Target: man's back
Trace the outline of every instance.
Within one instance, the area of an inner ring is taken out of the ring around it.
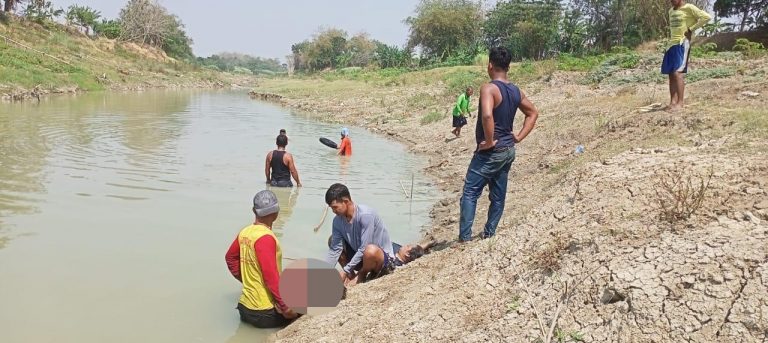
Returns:
[[[253,245],[261,238],[268,235],[274,239],[276,249],[274,258],[277,265],[278,270],[281,270],[282,253],[274,233],[264,225],[249,225],[241,230],[238,236],[238,241],[240,245],[240,251],[241,271],[243,287],[240,303],[253,310],[259,310],[272,308],[274,303],[274,298],[267,288],[257,256],[257,252]]]
[[[339,146],[340,151],[339,154],[342,155],[349,156],[352,154],[352,150],[351,141],[349,137],[343,137],[340,143],[340,148]]]

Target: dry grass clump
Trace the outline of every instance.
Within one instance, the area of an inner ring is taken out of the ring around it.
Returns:
[[[714,173],[713,168],[705,175],[695,175],[684,168],[666,169],[656,173],[656,181],[653,187],[656,196],[655,202],[659,211],[660,219],[672,223],[688,220],[702,205],[706,197],[707,190],[710,188],[710,182]]]

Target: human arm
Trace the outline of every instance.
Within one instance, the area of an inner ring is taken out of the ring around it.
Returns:
[[[237,236],[231,245],[225,255],[225,260],[227,264],[228,268],[230,272],[238,281],[242,282],[241,278],[240,267],[240,257],[239,242]]]
[[[705,11],[700,9],[696,6],[690,5],[689,7],[691,15],[696,19],[696,23],[689,28],[689,32],[693,32],[707,24],[712,18],[710,14]]]
[[[484,134],[485,140],[479,144],[478,151],[490,149],[494,147],[497,141],[494,138],[494,125],[495,125],[493,116],[494,98],[494,91],[497,86],[487,83],[480,88],[480,109],[481,121]]]
[[[277,267],[276,254],[277,244],[275,239],[270,235],[264,235],[254,242],[254,249],[265,284],[274,299],[276,308],[286,318],[290,319],[296,316],[295,312],[285,305],[280,295],[279,286],[279,271]]]
[[[269,152],[267,155],[266,159],[265,168],[266,183],[270,183],[270,167],[272,155],[272,152]]]
[[[525,118],[523,126],[518,134],[512,134],[515,138],[515,142],[520,142],[527,137],[527,136],[533,129],[537,120],[539,114],[538,110],[535,106],[526,96],[522,91],[520,91],[521,99],[520,105],[518,106],[525,116]]]
[[[360,245],[354,255],[343,269],[346,274],[350,276],[354,275],[356,268],[362,261],[364,251],[368,244],[373,244],[374,240],[375,228],[377,216],[373,214],[365,214],[359,216],[360,228]]]
[[[330,240],[328,253],[326,258],[326,262],[334,267],[336,265],[343,251],[343,235],[342,237],[341,232],[337,227],[337,220],[334,218],[332,232]]]
[[[292,176],[296,182],[298,187],[302,186],[297,169],[295,166],[295,162],[292,154],[286,154],[284,158],[287,160],[287,164],[291,173]]]
[[[340,145],[338,148],[338,154],[340,155],[346,152],[346,148],[348,146],[349,142],[346,138],[342,138]]]
[[[470,114],[469,109],[469,105],[470,101],[469,97],[465,95],[463,98],[463,100],[461,106],[461,111],[463,115],[469,116]]]

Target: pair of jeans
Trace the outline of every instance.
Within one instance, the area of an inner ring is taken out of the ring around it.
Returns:
[[[462,196],[460,201],[459,240],[466,241],[471,239],[472,229],[476,211],[477,201],[486,185],[489,185],[489,197],[490,203],[487,220],[482,237],[492,237],[495,233],[504,209],[508,179],[508,174],[515,157],[515,150],[513,146],[505,150],[484,152],[476,152],[469,165],[467,172]]]

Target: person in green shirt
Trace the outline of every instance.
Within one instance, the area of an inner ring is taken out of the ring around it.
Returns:
[[[672,8],[668,11],[670,27],[670,40],[662,62],[661,73],[669,75],[670,104],[664,109],[668,111],[678,111],[683,109],[684,101],[684,91],[685,85],[683,76],[687,71],[690,48],[690,42],[693,32],[707,24],[712,19],[711,15],[691,4],[687,4],[684,0],[670,0]]]
[[[473,93],[473,89],[470,87],[468,87],[465,92],[458,97],[457,102],[453,109],[453,128],[452,132],[456,137],[460,137],[462,127],[467,124],[466,116],[470,115],[469,114],[469,106],[470,98]]]

